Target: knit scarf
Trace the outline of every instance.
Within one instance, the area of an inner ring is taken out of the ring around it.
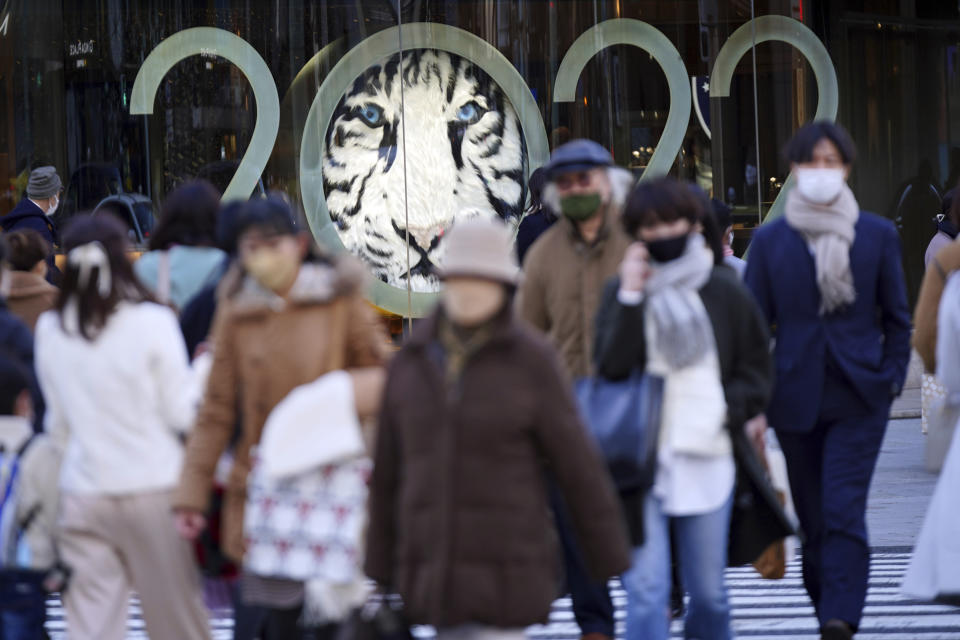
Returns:
[[[845,185],[835,202],[824,205],[808,201],[794,188],[788,193],[785,211],[786,222],[804,237],[813,250],[816,270],[816,279],[821,297],[820,314],[825,315],[853,303],[856,297],[853,277],[850,265],[850,250],[855,238],[855,225],[859,216],[859,206],[849,186]]]
[[[653,273],[645,286],[645,294],[648,298],[647,305],[656,329],[658,347],[671,368],[680,369],[696,363],[710,351],[716,349],[715,340],[709,318],[703,305],[692,302],[685,292],[696,292],[708,281],[713,265],[713,254],[707,247],[702,234],[694,233],[689,237],[685,251],[679,258],[665,263],[651,262]]]

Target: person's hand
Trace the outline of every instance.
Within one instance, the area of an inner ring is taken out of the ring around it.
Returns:
[[[208,352],[211,351],[211,346],[208,341],[204,341],[197,345],[193,354],[193,360]]]
[[[643,291],[650,274],[650,267],[648,261],[648,251],[643,243],[635,242],[628,247],[620,266],[619,273],[621,281],[620,286],[624,291],[639,292]]]
[[[760,455],[763,455],[765,451],[765,434],[768,426],[765,414],[761,414],[745,422],[744,426],[746,435],[748,439]]]
[[[178,532],[181,537],[187,540],[195,540],[206,527],[207,523],[205,516],[199,511],[184,509],[180,509],[175,511],[174,515],[175,525]]]

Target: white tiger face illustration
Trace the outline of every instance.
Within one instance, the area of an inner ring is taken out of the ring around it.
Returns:
[[[326,151],[323,161],[323,185],[330,215],[346,248],[366,262],[376,277],[393,286],[426,292],[440,290],[433,268],[443,263],[445,232],[458,220],[476,217],[499,218],[514,224],[521,216],[526,196],[526,148],[517,114],[499,86],[476,65],[456,55],[433,50],[415,50],[395,55],[367,69],[340,102],[326,134]],[[405,109],[401,106],[401,77]],[[406,239],[409,233],[409,271]]]

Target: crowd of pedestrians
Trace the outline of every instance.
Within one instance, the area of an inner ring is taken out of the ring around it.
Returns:
[[[608,579],[619,576],[626,593],[626,639],[666,640],[674,617],[683,617],[685,638],[725,640],[735,637],[724,569],[769,558],[783,566],[783,538],[800,531],[803,543],[803,578],[824,640],[850,640],[860,627],[870,566],[865,503],[892,401],[903,387],[910,350],[910,325],[897,232],[891,223],[861,210],[846,181],[856,156],[852,141],[840,126],[820,121],[801,128],[785,150],[798,185],[788,194],[785,216],[756,230],[747,262],[733,256],[731,211],[693,186],[667,177],[634,182],[603,147],[587,139],[567,142],[532,177],[533,201],[518,243],[502,223],[472,218],[447,231],[439,305],[395,348],[365,293],[365,271],[353,258],[320,250],[294,207],[280,194],[219,206],[217,191],[204,182],[188,183],[167,196],[147,253],[132,263],[126,228],[108,216],[80,216],[60,234],[47,219],[58,203],[61,183],[51,167],[35,170],[15,219],[3,220],[0,343],[0,639],[42,639],[46,594],[60,591],[71,640],[119,640],[125,636],[130,592],[138,594],[147,632],[153,640],[210,638],[202,575],[229,582],[237,639],[335,638],[373,633],[385,638],[384,619],[433,626],[442,640],[512,640],[546,619],[555,598],[569,592],[585,640],[613,639],[617,632]],[[957,243],[943,243],[923,287],[914,341],[950,391],[956,391],[956,312],[960,286],[951,274]],[[644,398],[623,422],[647,453],[609,449],[603,418],[587,406],[583,390],[600,386]],[[790,522],[767,478],[768,423],[783,450],[800,523]],[[922,539],[928,550],[946,546],[949,488],[939,487]],[[930,573],[931,554],[915,571],[914,590],[930,599],[947,597]],[[960,471],[960,448],[945,465],[955,479]],[[53,247],[63,250],[63,272],[54,271]],[[624,481],[624,455],[634,481]]]

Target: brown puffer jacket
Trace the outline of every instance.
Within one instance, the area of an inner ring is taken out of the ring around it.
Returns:
[[[229,442],[239,413],[243,427],[235,451],[222,513],[222,548],[234,561],[243,559],[242,526],[251,448],[258,443],[266,418],[279,401],[296,387],[314,380],[333,369],[377,368],[387,360],[388,340],[372,308],[365,301],[361,293],[362,272],[344,258],[335,265],[304,264],[286,302],[256,285],[251,278],[240,280],[237,273],[228,274],[223,285],[227,297],[219,304],[213,332],[214,357],[204,400],[189,440],[180,482],[174,501],[175,508],[206,511],[217,463]]]
[[[39,314],[54,308],[60,291],[42,277],[34,273],[19,271],[9,271],[8,276],[10,280],[10,291],[7,297],[7,303],[9,310],[17,316],[34,332]]]
[[[602,579],[622,573],[630,564],[626,530],[608,474],[578,415],[570,388],[554,352],[544,339],[514,319],[508,310],[500,315],[489,339],[469,356],[458,379],[445,383],[445,352],[438,339],[439,317],[425,320],[390,366],[382,408],[370,497],[370,517],[366,563],[367,575],[401,594],[411,622],[444,627],[473,622],[498,627],[519,627],[545,621],[560,584],[559,549],[548,497],[548,475],[554,478],[571,513],[579,545],[595,578]]]

